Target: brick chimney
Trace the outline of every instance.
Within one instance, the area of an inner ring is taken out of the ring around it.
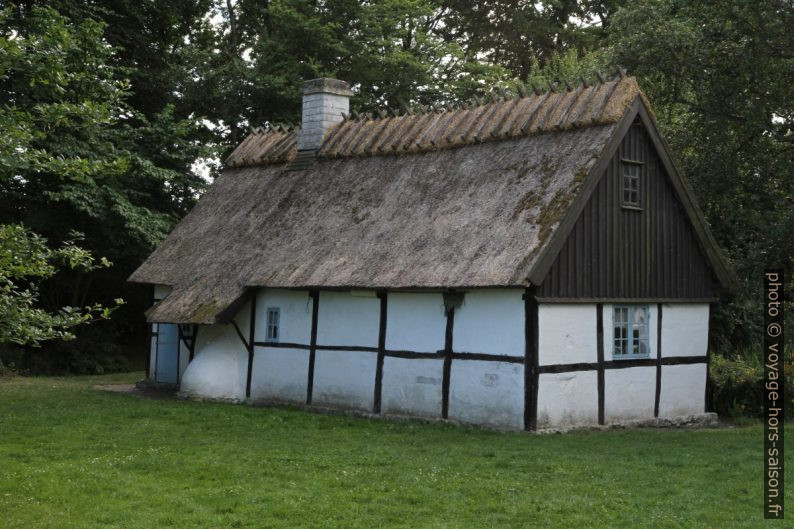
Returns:
[[[327,131],[336,123],[343,121],[342,113],[349,113],[349,99],[352,94],[349,84],[343,81],[329,78],[319,78],[304,82],[303,92],[302,123],[297,141],[299,151],[317,150],[321,145]]]

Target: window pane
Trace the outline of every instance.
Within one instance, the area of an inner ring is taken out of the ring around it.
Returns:
[[[279,337],[278,324],[279,326],[279,316],[280,312],[278,308],[267,308],[267,315],[266,339],[276,341]]]
[[[633,342],[633,346],[634,354],[645,356],[649,355],[649,310],[647,306],[636,306],[633,310]]]
[[[628,327],[628,318],[629,316],[628,307],[622,306],[616,306],[613,310],[613,356],[620,357],[629,354]]]
[[[630,163],[623,163],[622,169],[623,181],[623,200],[624,204],[633,205],[639,205],[640,194],[639,193],[641,173],[641,165]]]

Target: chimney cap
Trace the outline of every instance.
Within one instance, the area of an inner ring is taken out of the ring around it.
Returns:
[[[319,78],[315,79],[304,81],[303,94],[306,95],[317,93],[327,93],[350,97],[352,93],[350,86],[347,82],[341,80],[330,78]]]

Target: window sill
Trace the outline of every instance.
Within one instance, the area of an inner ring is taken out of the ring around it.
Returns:
[[[630,360],[645,359],[649,359],[651,358],[650,354],[640,355],[619,355],[615,356],[613,353],[612,360],[617,361]]]
[[[630,205],[624,205],[626,204],[622,205],[621,204],[621,209],[625,210],[634,211],[643,211],[642,207]]]

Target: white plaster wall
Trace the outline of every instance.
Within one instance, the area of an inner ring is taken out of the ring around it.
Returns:
[[[371,296],[363,295],[354,295],[350,292],[321,291],[319,297],[317,343],[321,345],[345,345],[377,347],[378,343],[380,312],[380,301],[371,291]]]
[[[252,366],[251,398],[255,400],[280,401],[302,404],[306,402],[309,350],[258,346],[254,348],[254,358]],[[257,301],[255,341],[266,342],[267,312],[269,308],[279,308],[279,342],[303,344],[309,346],[311,337],[311,318],[313,301],[308,291],[296,291],[284,289],[262,289],[257,292]]]
[[[307,291],[296,291],[281,289],[260,289],[257,294],[256,321],[255,341],[266,341],[267,308],[279,308],[279,342],[298,343],[307,345],[310,343],[311,329],[312,299]],[[321,309],[323,300],[321,299]]]
[[[539,378],[538,401],[538,410],[537,419],[539,428],[560,427],[598,424],[598,388],[596,371],[581,371],[564,373],[542,373]]]
[[[377,354],[373,352],[341,351],[317,350],[315,358],[314,383],[312,404],[334,406],[361,409],[371,411],[374,397],[374,384],[377,358]],[[322,311],[322,300],[320,306]]]
[[[463,306],[455,310],[453,332],[453,351],[461,352],[495,354],[521,356],[525,355],[525,330],[524,303],[522,299],[523,289],[485,289],[469,291],[465,295]]]
[[[597,304],[573,304],[569,303],[555,304],[543,304],[539,305],[538,321],[539,331],[539,365],[546,365],[597,362]]]
[[[656,370],[655,366],[615,369],[606,369],[604,377],[605,381],[604,394],[605,421],[609,422],[630,419],[637,419],[652,418],[654,414]]]
[[[442,394],[443,360],[433,359],[408,359],[385,357],[383,367],[381,413],[386,413],[432,417],[442,417]]]
[[[302,404],[306,403],[309,354],[308,350],[284,348],[255,347],[252,376],[251,399],[258,400],[281,401]]]
[[[180,393],[186,396],[215,399],[244,400],[247,374],[248,353],[231,324],[203,326],[199,331],[194,359],[185,370],[180,386]],[[249,324],[250,307],[248,303],[234,318],[244,335]]]
[[[444,313],[443,295],[438,293],[388,293],[387,301],[386,349],[405,350],[424,352],[435,352],[444,348],[446,319]]]
[[[664,303],[663,307],[662,326],[662,357],[679,356],[701,356],[706,354],[708,343],[709,305],[705,303],[682,303],[670,304]]]
[[[659,416],[677,416],[704,413],[705,409],[705,386],[707,369],[706,364],[700,364],[662,366]]]
[[[613,317],[614,315],[613,304],[603,304],[603,317],[604,333],[603,337],[604,343],[604,359],[607,361],[613,360],[614,336]],[[649,310],[649,354],[648,358],[656,358],[658,346],[658,309],[657,304],[653,303],[639,303],[648,306]],[[663,322],[667,315],[666,310],[663,316]],[[662,344],[663,352],[665,346]]]
[[[453,360],[451,365],[450,384],[449,418],[464,422],[513,429],[523,429],[524,395],[524,376],[523,365],[497,362],[466,360]]]
[[[167,285],[154,285],[154,290],[153,297],[155,301],[159,301],[165,298],[171,292],[172,288]]]

